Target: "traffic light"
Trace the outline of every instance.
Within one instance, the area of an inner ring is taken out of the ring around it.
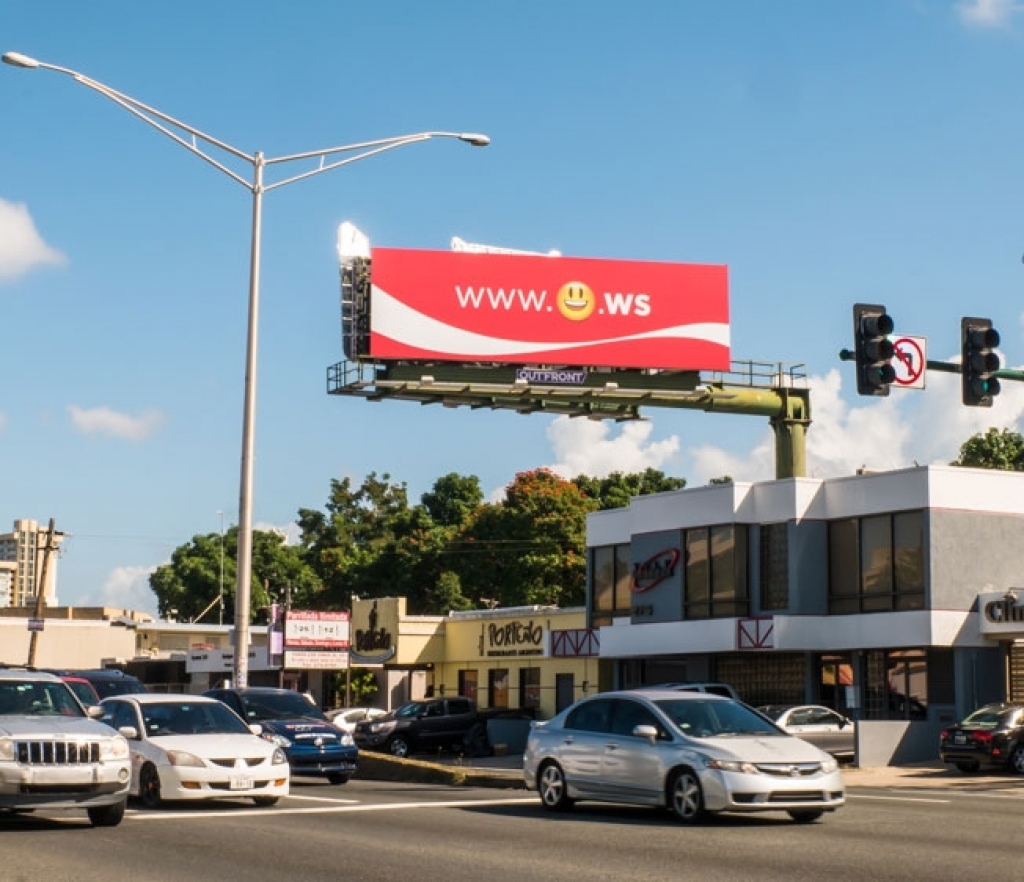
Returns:
[[[855,304],[853,308],[857,388],[858,394],[888,396],[890,384],[895,380],[895,370],[891,363],[894,353],[894,345],[888,338],[895,328],[893,320],[883,305]]]
[[[999,345],[1000,336],[989,319],[963,317],[961,323],[962,365],[962,400],[964,405],[973,406],[991,407],[994,399],[1001,391],[1000,383],[995,374],[1001,367],[1001,357],[993,350]]]

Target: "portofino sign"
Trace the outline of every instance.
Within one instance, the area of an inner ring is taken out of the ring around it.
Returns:
[[[527,621],[514,621],[503,623],[491,623],[486,626],[483,641],[484,655],[491,657],[503,657],[542,656],[546,655],[545,629],[542,624],[531,619]]]

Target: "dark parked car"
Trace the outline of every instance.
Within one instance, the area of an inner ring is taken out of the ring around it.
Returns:
[[[63,669],[50,671],[62,677],[74,677],[87,680],[101,699],[116,695],[143,693],[148,691],[145,685],[136,677],[116,668],[103,668],[99,669]]]
[[[1019,774],[1024,774],[1024,705],[1007,703],[993,703],[977,709],[956,725],[943,729],[940,735],[940,756],[942,761],[953,765],[962,772],[974,772],[983,767],[996,767],[1007,768]]]
[[[402,758],[412,752],[445,749],[475,753],[484,752],[486,745],[486,726],[479,716],[472,699],[461,697],[435,698],[407,702],[388,714],[357,723],[355,729],[355,741],[360,747],[386,751]]]
[[[261,724],[264,736],[285,751],[293,775],[326,777],[331,784],[345,784],[357,769],[358,749],[350,735],[332,724],[321,710],[302,694],[288,689],[269,687],[219,688],[203,693],[223,702],[249,724]]]

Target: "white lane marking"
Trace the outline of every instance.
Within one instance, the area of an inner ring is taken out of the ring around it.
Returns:
[[[267,807],[251,809],[212,811],[194,811],[158,812],[132,815],[132,820],[164,820],[261,816],[275,816],[285,814],[315,814],[369,811],[383,811],[397,809],[457,808],[481,806],[492,806],[526,804],[537,804],[537,798],[531,798],[480,800],[465,800],[438,802],[425,802],[343,805],[303,808],[273,808]]]
[[[310,795],[291,793],[288,798],[292,799],[319,802],[323,802],[337,804],[351,804],[358,803],[359,799],[349,799],[338,797],[329,797]]]
[[[880,796],[860,794],[853,795],[848,793],[847,800],[853,799],[864,800],[887,801],[928,803],[947,804],[953,800],[947,799],[910,797],[900,796]]]

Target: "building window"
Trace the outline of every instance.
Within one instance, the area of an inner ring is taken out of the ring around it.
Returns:
[[[749,615],[747,532],[746,527],[733,525],[719,525],[685,530],[683,539],[686,558],[684,581],[684,618],[689,619],[717,618]]]
[[[519,670],[519,682],[520,708],[529,709],[539,708],[541,704],[541,669],[537,667],[524,667]]]
[[[630,544],[595,547],[591,553],[590,580],[590,627],[597,627],[610,624],[614,615],[629,615],[631,603],[630,586]]]
[[[477,697],[478,671],[474,669],[458,670],[458,694],[469,698],[475,702]]]
[[[493,708],[508,708],[509,676],[509,669],[493,669],[488,672],[488,707]]]
[[[763,611],[786,609],[789,605],[788,540],[788,524],[783,523],[761,525],[759,529],[759,544],[760,606]]]
[[[833,521],[829,525],[829,611],[833,614],[848,614],[924,609],[924,519],[921,510]]]
[[[864,715],[866,719],[893,720],[926,720],[929,697],[927,653],[923,650],[902,650],[898,651],[869,651],[865,655],[864,700]]]

